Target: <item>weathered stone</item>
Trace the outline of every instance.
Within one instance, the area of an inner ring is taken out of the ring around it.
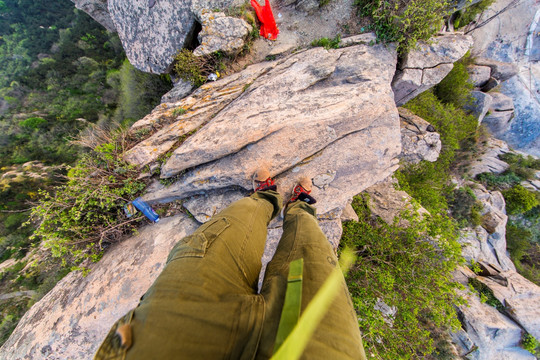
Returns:
[[[489,94],[492,98],[492,102],[490,107],[490,111],[500,111],[498,112],[507,111],[514,111],[514,106],[512,98],[509,97],[501,93],[496,92],[492,92]]]
[[[405,191],[396,190],[395,186],[397,182],[394,178],[389,178],[384,181],[371,186],[364,191],[369,196],[369,207],[372,214],[379,217],[388,224],[393,224],[395,217],[399,217],[404,210],[413,210],[412,199]],[[399,225],[405,227],[409,224],[406,220],[400,219]],[[419,208],[418,210],[420,214],[427,214],[428,212],[424,208]]]
[[[488,111],[492,101],[492,99],[490,95],[480,91],[472,91],[471,93],[472,99],[472,103],[465,106],[465,109],[472,112],[472,115],[478,119],[478,126],[481,123]]]
[[[247,86],[263,73],[276,66],[277,62],[266,62],[248,67],[245,71],[230,76],[215,82],[208,83],[202,86],[189,96],[173,103],[164,103],[154,109],[151,113],[135,123],[131,129],[132,134],[138,131],[149,131],[154,128],[162,128],[147,139],[139,143],[126,153],[125,160],[135,165],[142,166],[152,163],[167,152],[185,136],[210,120],[231,102],[243,94]]]
[[[497,111],[487,114],[481,122],[486,125],[491,134],[497,137],[507,132],[510,127],[510,121],[512,120],[514,113],[513,111]]]
[[[95,20],[103,26],[109,31],[114,32],[116,31],[115,27],[108,10],[107,5],[107,0],[71,0],[75,5],[79,9],[85,12],[91,16]]]
[[[540,287],[536,285],[514,271],[509,271],[499,274],[507,279],[508,285],[504,286],[490,277],[479,277],[477,278],[492,290],[495,297],[504,305],[508,315],[524,328],[530,334],[536,338],[540,338],[540,311]]]
[[[442,146],[440,135],[432,130],[433,128],[430,124],[410,111],[404,108],[398,108],[400,120],[402,151],[399,157],[404,161],[410,163],[418,163],[423,160],[433,162],[438,159]]]
[[[499,155],[506,153],[509,151],[508,145],[504,141],[492,138],[489,138],[486,146],[486,150],[480,158],[473,162],[469,171],[469,176],[474,177],[480,173],[489,172],[497,174],[504,172],[509,166],[508,164],[498,158]]]
[[[481,89],[484,92],[488,92],[500,85],[500,81],[492,77],[491,77]]]
[[[199,56],[209,55],[215,52],[220,51],[228,55],[234,56],[240,52],[244,46],[246,37],[253,28],[242,19],[225,16],[223,12],[215,12],[208,10],[203,10],[199,17],[201,19],[202,29],[198,35],[198,39],[200,44],[193,52],[194,55]]]
[[[161,99],[161,103],[174,103],[179,101],[184,98],[192,92],[194,85],[189,81],[182,80],[180,79],[174,86],[170,91],[163,95]]]
[[[304,11],[310,13],[318,9],[319,7],[319,1],[317,0],[295,0],[295,8],[301,11]]]
[[[92,271],[85,277],[79,272],[72,272],[64,278],[42,299],[31,308],[23,317],[12,335],[0,350],[0,358],[7,360],[22,359],[43,359],[47,358],[62,359],[90,359],[114,322],[128,311],[137,305],[140,298],[147,290],[164,267],[168,253],[176,242],[196,229],[196,222],[183,215],[179,215],[169,218],[164,218],[157,224],[147,226],[139,230],[139,234],[123,241],[107,251],[99,263],[89,265]]]
[[[340,44],[341,47],[343,47],[355,45],[360,44],[371,45],[376,43],[377,39],[377,38],[375,33],[365,33],[361,34],[348,37],[341,39]]]
[[[492,247],[498,261],[493,263],[498,263],[503,270],[511,270],[515,271],[515,266],[508,256],[506,248],[506,225],[508,218],[505,212],[502,194],[498,191],[492,191],[486,190],[483,186],[479,185],[472,189],[476,197],[482,204],[483,208],[482,212],[483,220],[482,226],[488,231],[488,244]]]
[[[494,308],[486,304],[481,303],[479,297],[468,292],[464,295],[468,305],[463,305],[459,306],[458,311],[462,326],[467,335],[459,337],[453,336],[459,346],[461,343],[464,348],[459,352],[462,356],[468,353],[467,358],[478,360],[506,360],[510,359],[521,360],[533,360],[534,356],[525,350],[519,347],[521,336],[521,328]],[[473,347],[469,342],[474,343]],[[471,354],[470,350],[474,350]]]
[[[232,203],[243,198],[248,195],[247,192],[238,190],[227,190],[223,191],[211,192],[200,195],[196,195],[183,202],[183,206],[193,215],[198,222],[203,223],[209,220],[213,216],[223,210]]]
[[[483,87],[487,83],[491,76],[491,68],[487,66],[472,65],[467,67],[467,71],[469,75],[469,80],[476,88]]]
[[[342,229],[342,223],[340,218],[330,220],[325,220],[319,221],[319,225],[322,231],[325,235],[335,251],[339,246],[343,230]]]
[[[503,62],[485,58],[476,58],[475,61],[476,64],[482,66],[486,66],[491,68],[491,76],[501,82],[503,82],[509,79],[514,76],[518,73],[518,69],[516,65],[511,63]]]
[[[472,37],[456,33],[452,33],[434,38],[432,42],[428,43],[420,42],[417,49],[412,50],[405,56],[404,60],[396,74],[392,83],[392,87],[394,91],[396,104],[400,106],[404,104],[421,93],[437,84],[450,72],[453,67],[453,63],[462,57],[468,51],[472,44]]]
[[[489,234],[483,227],[479,226],[473,229],[465,229],[461,231],[457,241],[462,245],[462,254],[463,256],[469,264],[482,261],[487,263],[499,265],[499,262],[491,246],[487,241]]]
[[[359,220],[358,214],[355,211],[351,205],[352,204],[347,204],[343,210],[341,217],[341,221],[354,221],[358,222]]]
[[[181,145],[174,153],[162,169],[162,176],[172,176],[183,170],[189,169],[176,183],[161,191],[148,194],[147,201],[162,201],[185,197],[204,191],[232,186],[250,187],[252,173],[260,163],[268,163],[272,175],[276,176],[278,188],[288,191],[301,173],[314,179],[326,178],[323,188],[314,187],[313,196],[318,199],[319,212],[323,214],[336,208],[343,209],[348,200],[368,186],[387,177],[396,168],[397,162],[395,158],[400,149],[398,127],[398,118],[389,84],[392,76],[392,68],[395,64],[395,52],[382,45],[369,46],[359,45],[330,51],[318,47],[273,63],[271,69],[255,79],[243,94],[216,115],[210,122]],[[327,179],[323,174],[332,175]]]

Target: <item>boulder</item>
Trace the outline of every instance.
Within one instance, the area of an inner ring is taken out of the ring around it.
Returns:
[[[393,178],[388,178],[386,180],[371,186],[365,190],[365,194],[367,194],[369,198],[369,207],[373,215],[379,217],[388,224],[393,224],[395,217],[400,215],[404,210],[413,210],[412,199],[405,191],[398,190],[396,189],[397,181]],[[400,219],[399,225],[405,227],[409,224],[406,220]],[[423,208],[419,208],[418,210],[420,214],[427,214],[428,212]]]
[[[107,0],[71,0],[75,5],[76,8],[81,10],[85,12],[91,16],[95,20],[103,26],[109,31],[113,32],[117,31],[108,10],[107,4]]]
[[[529,334],[533,335],[536,339],[540,338],[540,311],[540,287],[526,279],[521,275],[513,271],[507,271],[499,274],[507,280],[507,284],[504,285],[491,277],[478,277],[478,279],[492,290],[495,297],[503,304],[508,315],[525,329]]]
[[[491,68],[491,76],[501,82],[503,82],[513,77],[518,73],[518,69],[516,65],[511,63],[498,61],[486,58],[477,57],[479,58],[475,58],[475,64],[481,66],[486,66]]]
[[[168,218],[163,218],[159,223],[143,227],[136,236],[127,239],[109,249],[100,261],[89,266],[91,270],[86,277],[79,272],[72,272],[65,277],[44,297],[25,314],[9,339],[0,349],[0,358],[7,360],[24,359],[91,359],[95,352],[115,321],[138,304],[140,298],[147,290],[162,270],[169,252],[176,242],[196,229],[196,223],[183,214]]]
[[[485,144],[486,149],[482,155],[476,161],[471,164],[471,167],[468,173],[473,178],[477,175],[481,173],[488,172],[499,174],[505,171],[509,166],[507,163],[499,159],[498,156],[508,152],[509,150],[508,145],[504,141],[492,138],[489,138],[486,145]]]
[[[113,22],[131,64],[138,69],[150,73],[165,73],[173,61],[175,54],[187,44],[194,35],[195,25],[195,20],[190,10],[190,1],[184,2],[169,0],[162,0],[155,2],[154,6],[150,7],[148,0],[108,0],[108,9]]]
[[[482,226],[478,226],[474,228],[463,229],[459,234],[458,241],[462,247],[462,254],[466,261],[470,264],[474,262],[482,262],[499,265],[499,262],[488,240],[489,233]]]
[[[464,296],[468,304],[458,306],[458,315],[461,320],[463,331],[452,334],[453,342],[460,347],[460,355],[468,359],[483,360],[535,360],[534,355],[519,347],[522,333],[520,327],[507,317],[499,312],[495,308],[481,302],[478,296],[467,291]]]
[[[467,67],[467,71],[469,75],[469,81],[477,88],[483,87],[487,83],[491,76],[491,68],[487,66],[472,65]]]
[[[515,266],[508,256],[506,248],[506,225],[508,218],[505,212],[505,205],[503,195],[498,191],[490,191],[486,189],[481,185],[477,185],[473,190],[476,197],[483,205],[482,213],[483,219],[482,226],[489,233],[487,240],[498,262],[491,262],[497,264],[502,270],[511,270],[515,271]]]
[[[175,184],[146,195],[145,199],[151,202],[165,202],[212,190],[237,186],[247,189],[251,188],[251,177],[258,164],[267,163],[278,184],[278,188],[286,194],[301,173],[315,180],[313,195],[319,201],[317,205],[320,214],[343,208],[351,198],[372,184],[389,176],[397,167],[397,156],[400,152],[400,140],[398,115],[390,85],[396,60],[395,49],[381,45],[369,46],[364,44],[332,50],[315,48],[275,61],[260,64],[210,85],[223,89],[224,98],[230,95],[230,102],[221,109],[200,114],[200,123],[209,122],[180,145],[161,169],[162,177],[177,176]],[[182,129],[188,124],[182,121],[190,116],[190,111],[175,123],[170,124],[148,139],[143,145],[152,153],[160,137],[175,144],[173,128]],[[198,96],[204,100],[204,86],[189,97],[181,101],[185,104]],[[131,161],[138,156],[135,147],[131,152]]]
[[[484,92],[488,92],[500,85],[500,81],[492,77],[489,78],[489,79],[481,89]]]
[[[438,159],[442,146],[439,134],[435,130],[433,126],[407,109],[403,108],[399,108],[401,135],[402,151],[399,158],[408,163],[418,163],[423,160],[433,162]]]
[[[473,116],[475,116],[478,120],[478,124],[479,126],[487,113],[491,105],[492,99],[490,95],[480,91],[472,91],[471,93],[472,99],[472,103],[465,105],[465,109],[471,112]]]
[[[221,12],[216,12],[209,10],[202,10],[198,17],[202,25],[202,29],[197,36],[200,44],[193,52],[194,55],[199,56],[209,55],[217,51],[222,51],[225,55],[233,56],[239,53],[242,49],[245,43],[245,39],[252,29],[252,27],[242,19],[226,16]]]
[[[504,94],[496,92],[492,92],[488,94],[492,97],[492,102],[490,107],[490,111],[495,111],[499,112],[508,111],[514,111],[514,106],[512,98]]]
[[[452,33],[436,37],[429,43],[419,42],[417,48],[406,54],[402,63],[399,67],[393,80],[392,85],[395,95],[395,103],[400,106],[404,104],[421,93],[437,84],[450,72],[453,67],[453,63],[463,57],[472,45],[472,37],[457,33]]]
[[[488,129],[491,134],[496,137],[500,137],[502,135],[507,132],[511,125],[510,121],[512,120],[514,113],[513,111],[494,111],[494,112],[487,114],[482,121],[482,122]]]
[[[191,93],[194,87],[194,86],[191,82],[180,79],[174,85],[173,89],[172,89],[161,97],[161,103],[174,103],[179,101]]]

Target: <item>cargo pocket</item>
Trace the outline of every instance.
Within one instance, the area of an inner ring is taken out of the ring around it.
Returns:
[[[193,234],[185,237],[175,245],[168,256],[167,263],[180,258],[191,257],[196,257],[203,258],[208,248],[212,243],[224,230],[230,226],[229,221],[225,218],[217,218],[219,219],[211,220],[204,224]]]
[[[94,360],[124,360],[126,353],[132,345],[132,341],[133,341],[131,325],[130,324],[134,313],[133,309],[114,324],[99,348],[94,357]]]

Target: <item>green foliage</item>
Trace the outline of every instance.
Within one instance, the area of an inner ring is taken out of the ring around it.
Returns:
[[[509,250],[511,258],[514,262],[521,262],[525,255],[527,255],[532,245],[532,232],[528,229],[509,221],[506,227],[506,233],[507,249]]]
[[[485,173],[481,173],[476,176],[476,180],[483,184],[486,188],[499,190],[508,188],[518,184],[522,179],[513,172],[505,172],[501,174],[496,174],[489,172]]]
[[[406,104],[405,107],[432,124],[441,135],[442,149],[439,158],[436,162],[423,162],[406,166],[395,174],[402,189],[406,191],[417,200],[429,211],[433,213],[445,212],[448,207],[447,198],[451,197],[452,186],[450,182],[451,170],[455,171],[455,164],[458,158],[459,152],[466,148],[475,141],[477,122],[475,118],[469,115],[453,104],[444,104],[437,98],[433,92],[426,91]]]
[[[526,350],[535,355],[540,352],[540,342],[533,336],[528,333],[525,333],[522,337],[521,342],[521,346]]]
[[[386,42],[398,42],[398,52],[403,53],[414,47],[419,40],[427,40],[439,31],[443,23],[443,18],[448,14],[449,10],[448,2],[445,0],[426,0],[422,1],[416,0],[403,2],[398,0],[355,0],[354,4],[356,5],[360,14],[364,16],[368,16],[372,18],[374,23],[374,27],[378,38]]]
[[[220,53],[216,53],[205,56],[195,56],[191,50],[183,49],[178,52],[175,58],[174,71],[181,79],[192,82],[195,86],[200,86],[206,82],[209,75],[221,68],[221,60],[222,56]]]
[[[503,195],[505,199],[506,203],[506,207],[508,214],[515,214],[524,213],[539,205],[540,203],[536,194],[526,189],[522,186],[518,184],[510,189],[503,191]]]
[[[495,308],[500,311],[504,311],[504,307],[500,301],[494,296],[492,290],[487,286],[475,278],[468,278],[468,282],[470,286],[480,297],[482,303],[485,303]]]
[[[459,11],[454,21],[454,28],[458,29],[463,27],[474,21],[478,15],[487,9],[495,0],[484,0],[477,3],[467,7]]]
[[[367,352],[381,359],[404,359],[429,354],[434,351],[433,340],[428,329],[434,326],[438,328],[455,328],[459,326],[453,304],[462,303],[456,291],[460,286],[453,281],[452,271],[462,261],[460,247],[456,240],[456,232],[451,220],[441,215],[420,215],[415,211],[406,211],[396,218],[393,224],[387,224],[377,218],[372,217],[365,197],[356,196],[352,204],[359,217],[359,222],[345,222],[341,245],[352,248],[357,254],[357,260],[347,277],[347,281],[359,319],[359,323]],[[377,309],[376,304],[381,302],[396,309],[395,315],[384,315]],[[400,226],[399,221],[408,221],[409,227]]]
[[[139,221],[141,217],[130,220],[126,219],[123,213],[123,206],[138,195],[145,187],[145,183],[136,180],[138,173],[135,168],[122,160],[123,144],[116,136],[109,141],[98,145],[90,152],[82,156],[78,163],[69,170],[67,183],[58,187],[52,192],[40,191],[41,199],[39,205],[32,210],[32,217],[41,219],[34,235],[41,237],[43,245],[50,250],[53,256],[60,258],[66,264],[77,266],[85,259],[97,260],[106,245],[118,240],[123,234],[132,230],[135,222]]]
[[[44,119],[39,117],[32,117],[22,121],[21,121],[19,125],[25,127],[33,129],[37,129],[48,122]]]
[[[326,38],[322,38],[314,40],[311,44],[312,47],[323,47],[328,50],[329,49],[335,49],[339,48],[341,40],[341,36],[342,35],[338,34],[332,39]]]
[[[172,111],[172,115],[175,117],[182,115],[188,112],[187,111],[185,108],[180,107],[178,108],[177,108]]]
[[[469,75],[467,71],[467,66],[469,55],[466,55],[462,61],[456,62],[452,70],[448,74],[434,89],[434,93],[443,103],[452,104],[458,108],[461,108],[468,104],[472,101],[471,91],[473,90],[474,86],[469,80]]]
[[[453,217],[458,223],[460,227],[464,227],[468,225],[476,226],[481,224],[482,218],[480,214],[482,210],[482,204],[476,200],[476,197],[473,192],[469,187],[457,188],[447,196],[449,208]]]

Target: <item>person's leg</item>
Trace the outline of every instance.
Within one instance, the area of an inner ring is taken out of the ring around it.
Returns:
[[[191,235],[184,238],[177,243],[169,254],[165,268],[142,298],[134,313],[115,325],[103,345],[110,355],[110,349],[119,344],[114,335],[119,325],[127,321],[133,344],[126,351],[126,359],[172,359],[176,358],[197,359],[251,359],[256,350],[262,325],[264,310],[264,300],[256,291],[269,221],[280,212],[282,200],[277,192],[269,188],[258,191],[251,196],[237,201],[215,216]]]
[[[286,292],[289,262],[303,257],[304,267],[303,273],[302,308],[302,313],[334,268],[338,266],[338,260],[330,244],[318,225],[316,217],[316,208],[303,201],[299,200],[290,204],[286,212],[283,228],[284,232],[273,259],[268,265],[261,293],[265,299],[267,306],[260,345],[257,355],[257,359],[267,359],[271,357]],[[327,313],[317,328],[303,355],[304,359],[365,359],[357,318],[344,278],[340,290]]]

